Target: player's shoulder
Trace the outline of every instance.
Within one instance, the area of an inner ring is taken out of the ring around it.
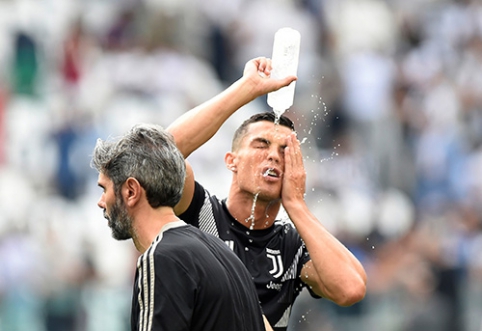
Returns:
[[[293,223],[289,218],[279,218],[274,222],[273,227],[273,231],[283,243],[298,246],[303,242]]]
[[[297,232],[293,222],[287,217],[283,217],[281,218],[277,218],[275,222],[274,221],[274,226],[279,232],[281,229],[284,233],[289,234],[297,234]]]
[[[161,255],[165,253],[188,251],[192,246],[198,244],[196,239],[197,233],[201,231],[188,224],[178,227],[169,229],[156,237],[151,246],[150,250],[154,251],[150,253],[154,253],[157,255]],[[147,250],[144,254],[148,253]]]

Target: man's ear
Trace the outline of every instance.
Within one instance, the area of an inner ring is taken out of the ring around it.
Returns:
[[[129,177],[124,184],[123,187],[122,191],[123,197],[127,206],[131,207],[135,206],[142,196],[142,188],[138,180],[132,177]]]
[[[233,172],[235,172],[237,171],[235,154],[231,152],[227,152],[225,155],[225,163],[227,168]]]

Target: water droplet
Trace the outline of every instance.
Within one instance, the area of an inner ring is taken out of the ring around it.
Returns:
[[[259,193],[260,192],[256,193],[254,197],[252,206],[251,213],[250,217],[245,220],[246,222],[251,221],[250,230],[253,230],[254,228],[255,223],[255,219],[254,215],[257,198],[259,194]]]
[[[245,247],[245,251],[249,251],[249,248],[247,247]]]

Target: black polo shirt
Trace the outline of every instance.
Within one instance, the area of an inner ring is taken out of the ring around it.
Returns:
[[[264,331],[264,324],[258,298],[250,275],[241,262],[229,248],[213,236],[183,222],[179,221],[166,225],[147,251],[139,257],[133,291],[131,321],[131,329],[137,331],[200,331],[204,330],[221,331],[231,330],[238,331],[245,331],[249,330]]]

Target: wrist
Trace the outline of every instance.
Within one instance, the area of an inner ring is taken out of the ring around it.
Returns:
[[[246,77],[242,76],[236,83],[238,84],[237,88],[239,93],[245,98],[247,102],[249,102],[255,99],[261,95],[259,92],[258,86],[258,82],[257,82],[251,77]]]

